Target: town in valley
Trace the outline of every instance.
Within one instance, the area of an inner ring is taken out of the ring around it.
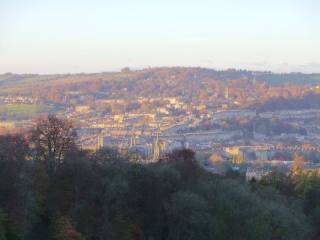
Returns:
[[[175,149],[187,148],[194,151],[200,164],[209,171],[221,173],[231,169],[245,172],[248,179],[259,178],[275,168],[288,171],[295,159],[302,159],[303,168],[320,168],[320,74],[277,74],[269,72],[256,72],[232,69],[221,71],[199,68],[153,68],[133,71],[126,67],[119,72],[87,74],[41,75],[7,73],[0,76],[0,130],[2,134],[8,133],[25,132],[34,127],[38,119],[49,114],[71,120],[77,133],[77,144],[82,149],[94,151],[104,147],[115,148],[124,153],[130,153],[136,161],[146,163],[156,161]]]

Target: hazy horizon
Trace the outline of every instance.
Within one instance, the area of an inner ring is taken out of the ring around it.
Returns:
[[[89,74],[110,73],[117,73],[121,72],[124,68],[129,68],[131,72],[132,71],[143,71],[148,69],[167,68],[196,68],[207,69],[217,71],[224,71],[233,70],[237,71],[268,72],[275,74],[320,74],[320,69],[319,72],[313,72],[291,71],[274,71],[267,69],[255,69],[235,68],[231,67],[227,68],[216,68],[212,67],[194,66],[193,66],[171,65],[173,66],[149,66],[137,68],[135,68],[128,66],[123,66],[122,68],[116,69],[105,70],[97,71],[93,71],[71,72],[73,71],[67,72],[9,72],[0,72],[0,75],[10,74],[25,75],[23,74],[50,75],[58,75],[79,74]]]
[[[160,2],[143,0],[133,2],[128,0],[108,1],[63,1],[13,0],[0,3],[0,72],[51,74],[62,73],[89,73],[111,71],[117,71],[126,66],[135,69],[164,66],[173,67],[173,66],[200,67],[218,69],[226,69],[230,68],[278,72],[294,72],[313,73],[320,72],[320,33],[317,29],[320,24],[320,2],[313,0],[258,1],[244,0],[240,2],[203,0],[199,1],[164,0]]]

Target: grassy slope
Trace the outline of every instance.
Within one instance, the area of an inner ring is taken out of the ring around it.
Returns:
[[[29,116],[31,117],[37,114],[38,113],[45,113],[43,112],[52,113],[57,111],[57,109],[55,107],[47,105],[27,104],[0,104],[0,115],[5,114],[9,117],[20,116]]]
[[[115,80],[123,77],[123,75],[119,73],[100,73],[96,74],[77,74],[55,75],[14,75],[12,76],[0,75],[0,94],[10,94],[15,93],[24,94],[28,95],[31,91],[37,88],[47,87],[67,84],[71,83],[92,82],[100,80]]]

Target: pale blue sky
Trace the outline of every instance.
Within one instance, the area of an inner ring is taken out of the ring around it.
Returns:
[[[262,70],[286,71],[320,72],[320,0],[156,0],[30,0],[0,0],[0,72],[37,73],[91,72],[118,70],[126,65],[134,69],[152,66],[200,66],[220,69],[227,68],[242,68]]]

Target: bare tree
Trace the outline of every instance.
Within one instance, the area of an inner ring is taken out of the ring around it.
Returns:
[[[75,148],[75,142],[76,134],[72,126],[72,123],[68,120],[60,119],[53,115],[49,115],[46,119],[44,119],[39,122],[34,130],[32,130],[31,138],[35,152],[35,157],[39,160],[50,161],[54,169],[62,162],[66,152],[70,151]]]

